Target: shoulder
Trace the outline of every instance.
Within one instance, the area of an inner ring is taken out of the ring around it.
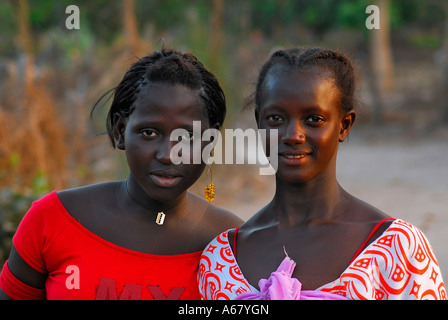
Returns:
[[[440,269],[434,253],[428,240],[421,230],[412,224],[397,218],[379,238],[358,257],[352,264],[348,270],[355,272],[366,269],[377,270],[371,274],[373,275],[377,274],[381,279],[381,283],[377,283],[373,278],[370,282],[374,286],[381,286],[376,292],[380,292],[387,299],[446,299],[446,294]]]
[[[114,194],[117,189],[121,186],[121,181],[116,181],[112,182],[107,182],[78,187],[76,188],[68,189],[56,192],[59,198],[60,198],[61,202],[66,203],[84,201],[94,200],[97,202],[103,198]]]
[[[112,195],[111,191],[117,183],[104,183],[100,184],[92,185],[77,188],[58,191],[53,191],[33,202],[31,207],[22,220],[21,225],[27,225],[31,226],[35,229],[39,226],[44,227],[44,225],[58,227],[60,227],[60,223],[67,223],[67,214],[76,218],[92,206],[98,207],[102,198],[106,199]]]
[[[190,202],[190,206],[193,210],[190,220],[194,219],[193,225],[195,225],[193,232],[195,238],[200,244],[201,250],[218,236],[227,230],[235,228],[242,224],[243,220],[233,213],[220,207],[208,202],[199,196],[189,192]]]
[[[53,240],[69,223],[63,206],[59,200],[56,191],[53,191],[34,202],[21,221],[13,237],[13,245],[21,259],[33,269],[41,273],[46,273],[44,258],[45,251]]]
[[[57,196],[57,191],[53,191],[38,199],[34,201],[24,216],[19,226],[19,230],[23,225],[38,226],[43,224],[47,220],[52,220],[54,215],[60,212],[64,209]]]
[[[356,221],[356,219],[363,221],[367,221],[378,222],[382,220],[391,217],[381,210],[366,202],[360,199],[350,195],[348,199],[348,203],[346,211],[349,213],[351,219]]]
[[[59,200],[68,213],[75,218],[79,218],[82,215],[87,212],[97,211],[101,208],[107,205],[111,205],[110,199],[114,199],[116,196],[116,192],[122,183],[119,181],[115,181],[113,182],[107,182],[95,184],[59,191],[56,193]]]
[[[395,219],[390,225],[372,244],[365,252],[367,255],[382,256],[402,265],[403,270],[408,269],[414,272],[419,269],[423,270],[428,270],[428,265],[438,265],[434,252],[428,239],[420,229],[414,225],[401,219]]]
[[[201,220],[203,227],[211,232],[215,236],[223,232],[228,229],[235,228],[239,226],[243,223],[242,219],[232,212],[223,208],[208,202],[204,199],[196,195],[191,193],[190,196],[195,205],[196,208],[203,208],[203,210],[198,210],[203,213]]]
[[[225,230],[226,229],[233,228],[237,227],[243,223],[243,220],[235,214],[225,209],[215,205],[211,204],[210,204],[208,208],[207,213],[212,223],[218,225],[222,229],[223,226]]]
[[[269,208],[269,203],[266,206],[260,209],[256,212],[246,221],[239,227],[238,232],[238,238],[245,238],[245,236],[251,234],[255,230],[260,230],[272,227],[273,222],[272,217],[273,214]],[[231,239],[233,236],[233,229],[229,235]]]
[[[229,243],[229,230],[227,230],[218,235],[207,245],[202,254],[199,265],[198,278],[198,284],[201,298],[207,300],[233,300],[240,294],[246,292],[253,292],[258,290],[250,285],[240,270],[233,251]]]
[[[233,261],[235,260],[233,256],[233,251],[230,245],[229,238],[229,231],[235,229],[229,229],[217,235],[207,244],[203,250],[200,261],[200,264],[206,264],[210,266],[210,264],[214,264],[213,261],[217,261],[222,259],[228,257],[227,261]]]
[[[412,224],[401,219],[396,219],[389,227],[383,235],[387,237],[382,240],[384,244],[390,244],[391,246],[395,246],[403,248],[408,248],[408,254],[412,254],[415,250],[420,250],[421,249],[433,253],[429,242],[427,238],[424,234],[419,228]],[[389,239],[392,242],[388,242]],[[420,247],[419,249],[416,247]],[[400,251],[404,252],[403,250]]]

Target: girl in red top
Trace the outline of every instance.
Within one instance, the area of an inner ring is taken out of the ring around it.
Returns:
[[[169,153],[176,142],[169,139],[172,131],[180,128],[192,133],[193,121],[201,121],[201,131],[211,128],[219,129],[223,123],[226,110],[224,94],[216,78],[192,55],[170,50],[162,50],[140,59],[132,65],[114,91],[114,98],[107,117],[107,130],[113,146],[125,151],[130,173],[126,180],[103,183],[52,193],[35,202],[21,223],[13,239],[13,248],[0,276],[0,297],[15,299],[199,299],[196,278],[199,259],[204,246],[217,234],[240,224],[241,220],[231,213],[217,207],[186,190],[202,175],[205,164],[173,164]],[[188,135],[182,139],[192,145],[192,136]],[[207,143],[201,142],[201,153]]]

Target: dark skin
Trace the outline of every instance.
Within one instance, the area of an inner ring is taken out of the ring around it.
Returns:
[[[278,267],[285,256],[283,248],[297,264],[293,274],[302,284],[303,290],[314,290],[337,279],[350,263],[351,259],[377,223],[388,216],[377,209],[349,194],[339,184],[336,177],[336,158],[339,143],[345,140],[355,120],[356,115],[355,111],[343,112],[339,105],[338,91],[330,78],[313,70],[308,71],[270,72],[265,81],[261,105],[256,115],[257,124],[260,129],[278,129],[278,145],[279,157],[276,175],[276,192],[271,202],[240,227],[237,239],[237,261],[242,272],[248,281],[257,289],[260,278],[267,279]],[[386,222],[375,234],[370,242],[379,236],[390,224]],[[229,233],[229,237],[233,246],[233,234]]]
[[[201,131],[211,128],[202,102],[195,91],[181,85],[152,84],[142,92],[137,100],[135,109],[129,117],[125,118],[118,115],[114,133],[118,148],[125,151],[130,170],[128,180],[103,183],[58,192],[59,197],[67,211],[87,229],[102,238],[119,246],[136,251],[159,255],[174,255],[201,251],[217,234],[241,224],[242,220],[235,215],[210,203],[187,190],[202,174],[205,164],[184,164],[174,165],[170,158],[170,150],[177,141],[170,141],[170,135],[173,129],[183,128],[191,133],[193,121],[201,121]],[[39,273],[26,264],[13,247],[8,264],[11,271],[17,278],[36,288],[44,288],[47,275]],[[158,211],[162,211],[166,214],[165,223],[161,227],[154,222]],[[186,136],[184,143],[191,144],[190,136]],[[0,288],[0,298],[8,298]],[[204,142],[201,149],[208,143]]]

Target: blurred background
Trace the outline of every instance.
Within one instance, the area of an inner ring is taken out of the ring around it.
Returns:
[[[346,190],[389,214],[414,224],[426,234],[433,246],[444,276],[448,275],[448,0],[262,0],[125,0],[115,1],[95,0],[0,0],[0,267],[8,256],[12,237],[21,219],[34,200],[51,191],[104,181],[127,178],[127,166],[124,154],[110,146],[105,132],[105,117],[110,102],[105,98],[91,116],[92,107],[105,92],[116,85],[136,58],[161,48],[164,38],[165,46],[194,53],[219,79],[227,96],[228,112],[224,128],[255,128],[255,123],[252,111],[241,111],[245,98],[252,93],[259,68],[274,49],[295,46],[320,46],[344,50],[357,64],[360,78],[358,94],[363,103],[358,112],[357,122],[348,140],[340,146],[338,162],[338,179]],[[213,165],[213,177],[216,188],[216,204],[231,210],[246,219],[271,200],[275,184],[272,176],[260,176],[256,165]],[[380,29],[368,30],[366,7],[373,4],[380,8]],[[70,14],[65,12],[69,4],[79,7],[80,29],[66,29],[66,21]],[[191,190],[202,195],[208,178],[205,174]]]

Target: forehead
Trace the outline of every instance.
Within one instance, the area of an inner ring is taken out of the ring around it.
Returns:
[[[310,69],[298,70],[273,69],[267,75],[263,86],[261,98],[261,106],[265,105],[269,105],[273,103],[278,104],[295,102],[300,104],[327,105],[335,106],[338,102],[339,92],[334,83],[334,79],[326,72],[322,72],[315,68]]]
[[[131,116],[134,115],[141,118],[165,118],[169,120],[173,120],[184,117],[194,118],[196,120],[205,120],[202,118],[206,117],[206,110],[203,102],[199,95],[198,91],[179,84],[174,85],[161,83],[152,83],[147,86],[142,88],[135,102],[134,106],[135,108]]]

